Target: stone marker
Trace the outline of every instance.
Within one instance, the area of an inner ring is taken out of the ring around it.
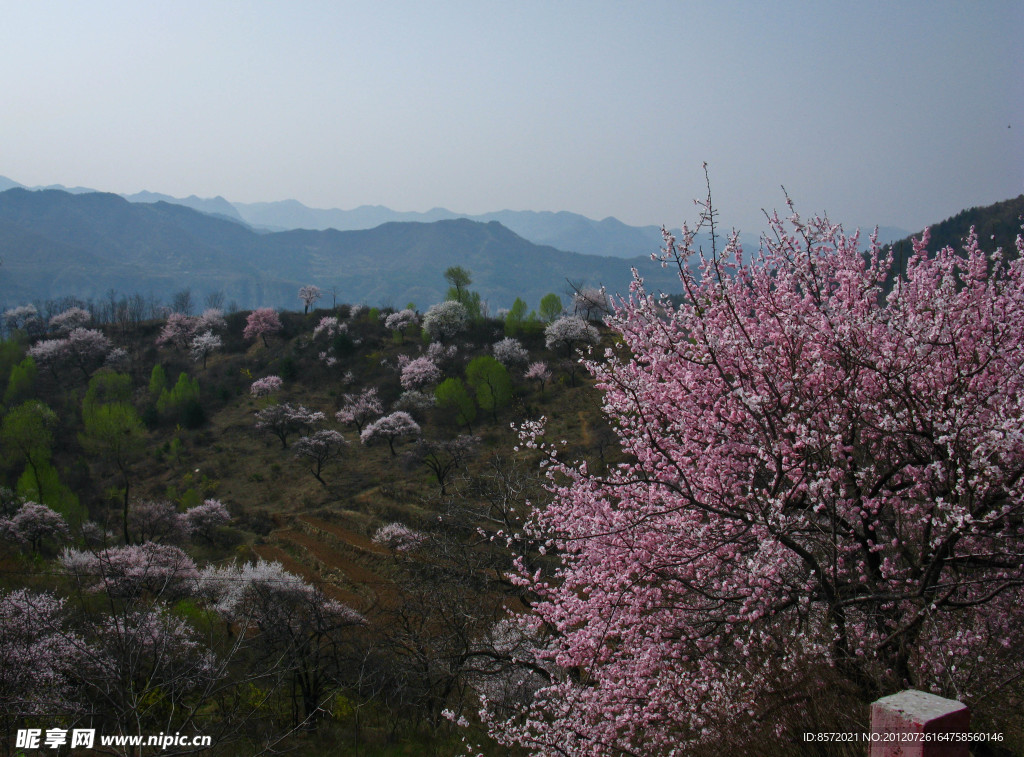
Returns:
[[[969,757],[969,741],[956,739],[956,734],[968,734],[970,729],[970,713],[968,707],[960,702],[917,690],[907,690],[880,699],[871,704],[871,725],[872,737],[870,757]]]

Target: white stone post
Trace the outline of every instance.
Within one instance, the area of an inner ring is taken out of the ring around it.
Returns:
[[[871,725],[872,737],[870,757],[969,757],[969,742],[965,739],[957,739],[955,734],[968,734],[970,729],[970,712],[965,704],[917,690],[906,690],[880,699],[871,704]]]

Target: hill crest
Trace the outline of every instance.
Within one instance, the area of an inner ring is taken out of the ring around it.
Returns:
[[[627,292],[631,265],[640,268],[655,287],[674,287],[675,278],[648,259],[625,260],[563,251],[529,242],[497,221],[480,222],[459,218],[410,223],[391,222],[359,231],[305,230],[259,233],[234,221],[170,203],[132,203],[119,195],[96,193],[74,195],[56,190],[34,191],[16,188],[0,193],[0,243],[6,251],[0,301],[9,305],[70,295],[85,299],[102,297],[110,289],[168,299],[176,292],[190,287],[197,296],[218,292],[241,308],[260,306],[294,307],[298,287],[313,283],[342,301],[403,305],[411,301],[425,307],[444,298],[446,285],[441,272],[456,264],[473,271],[473,286],[494,311],[522,296],[533,308],[545,293],[567,290],[566,280],[588,285],[606,285],[611,292]],[[44,270],[37,264],[41,257],[49,261]]]

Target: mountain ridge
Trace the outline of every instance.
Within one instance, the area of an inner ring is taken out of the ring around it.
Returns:
[[[641,270],[654,289],[679,285],[673,274],[646,258],[627,260],[571,252],[531,243],[495,221],[485,223],[459,218],[430,222],[390,222],[366,230],[293,230],[263,234],[231,220],[167,202],[135,203],[112,193],[72,194],[58,190],[32,191],[16,188],[0,193],[0,243],[5,260],[0,286],[0,300],[9,305],[70,295],[85,299],[102,297],[109,289],[170,299],[175,292],[189,287],[198,295],[220,292],[244,309],[257,306],[294,307],[298,287],[313,283],[342,301],[401,306],[412,300],[424,308],[444,298],[446,284],[441,273],[449,266],[460,265],[473,271],[474,287],[493,310],[509,306],[520,296],[534,308],[545,293],[566,291],[566,280],[588,285],[606,284],[610,292],[627,293],[633,265]],[[37,265],[40,258],[49,261],[44,271]]]
[[[372,227],[387,222],[429,222],[462,218],[480,222],[498,221],[522,237],[534,243],[582,253],[623,258],[649,254],[662,244],[661,228],[656,226],[631,227],[612,216],[596,221],[585,216],[567,211],[528,211],[501,210],[480,214],[461,214],[439,206],[425,212],[395,211],[380,205],[361,205],[351,210],[310,208],[295,199],[272,202],[234,204],[242,218],[252,226],[272,230],[295,228],[354,230]]]
[[[301,228],[319,230],[334,228],[340,230],[368,229],[389,222],[429,222],[462,218],[482,222],[496,220],[532,243],[581,253],[623,258],[646,256],[660,249],[663,242],[660,225],[631,226],[610,215],[598,220],[570,211],[499,210],[480,214],[459,213],[443,207],[434,207],[426,211],[398,211],[382,205],[363,204],[350,210],[312,208],[295,199],[248,203],[232,202],[219,195],[213,198],[200,198],[193,194],[183,198],[146,190],[132,194],[120,194],[131,202],[150,203],[161,201],[185,206],[211,215],[220,216],[262,231],[281,231]],[[76,193],[96,192],[84,187],[68,188],[58,184],[45,187],[29,187],[0,175],[0,192],[10,188],[55,189]],[[880,227],[880,243],[889,243],[909,236],[910,231],[895,227]],[[760,241],[757,233],[741,233],[741,240],[746,248],[755,249]],[[874,227],[862,227],[867,231]]]
[[[646,255],[657,250],[661,243],[660,226],[630,226],[611,216],[598,221],[569,211],[523,211],[503,210],[480,214],[463,214],[439,206],[426,211],[397,211],[382,205],[361,205],[351,210],[311,208],[294,199],[250,203],[232,202],[219,195],[213,198],[200,198],[193,194],[185,198],[144,190],[136,193],[119,195],[131,202],[149,204],[161,201],[185,206],[210,215],[221,216],[263,231],[281,231],[302,228],[318,230],[333,228],[344,231],[366,229],[390,222],[429,222],[462,218],[483,222],[498,220],[524,238],[536,244],[547,245],[582,253],[624,258]],[[75,194],[100,192],[83,187],[69,188],[59,184],[42,187],[30,187],[0,175],[0,192],[16,187],[32,191],[59,190]]]

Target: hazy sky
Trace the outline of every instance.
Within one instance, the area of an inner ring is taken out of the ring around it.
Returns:
[[[914,230],[967,208],[1024,193],[1024,2],[686,2],[598,1],[343,2],[338,0],[119,2],[7,2],[0,30],[0,174],[29,185],[59,183],[127,193],[147,190],[247,202],[293,198],[316,208],[383,204],[397,210],[426,210],[437,205],[468,214],[501,209],[569,210],[600,219],[611,214],[630,224],[677,225],[694,216],[692,199],[703,192],[702,162],[707,161],[723,223],[753,232],[760,224],[761,208],[783,207],[782,184],[804,214],[823,211],[849,225],[895,225]]]

